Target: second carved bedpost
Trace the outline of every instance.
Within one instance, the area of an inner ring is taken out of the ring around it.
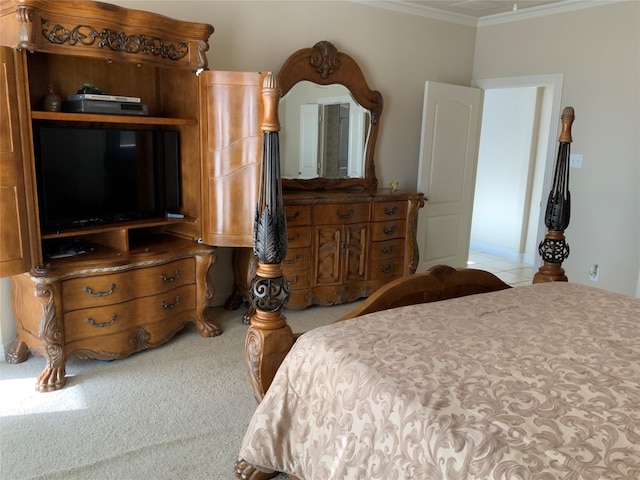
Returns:
[[[249,295],[254,310],[245,342],[245,357],[255,398],[259,403],[272,381],[278,367],[294,342],[294,336],[282,312],[290,294],[290,286],[283,274],[282,262],[287,252],[287,243],[286,220],[280,171],[278,106],[281,93],[278,77],[270,73],[264,80],[263,88],[264,118],[262,126],[263,134],[263,147],[259,196],[255,214],[254,237],[254,252],[258,261],[256,274],[251,284]]]
[[[569,168],[570,146],[572,139],[571,129],[575,116],[573,107],[565,107],[561,117],[562,129],[559,139],[559,145],[554,174],[553,183],[548,199],[545,216],[545,224],[547,228],[547,233],[537,249],[543,260],[543,264],[533,278],[533,283],[539,283],[555,281],[568,281],[561,263],[569,257],[569,247],[565,240],[564,232],[569,224],[571,201],[569,187]]]

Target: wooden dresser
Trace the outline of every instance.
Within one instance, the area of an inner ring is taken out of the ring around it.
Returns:
[[[286,308],[301,309],[313,305],[334,305],[353,301],[368,296],[381,286],[399,277],[414,274],[418,263],[418,251],[416,239],[417,213],[424,203],[423,194],[414,192],[391,192],[387,190],[357,192],[287,192],[284,197],[286,213],[288,249],[283,264],[284,274],[292,289]],[[251,249],[241,249],[234,255],[234,267],[236,282],[234,295],[227,301],[227,308],[237,308],[243,299],[248,299],[251,281],[255,274],[256,262]],[[248,323],[251,313],[251,308],[243,320]]]
[[[417,213],[425,201],[423,194],[415,191],[378,188],[375,164],[375,149],[383,106],[382,94],[370,88],[357,62],[328,41],[320,41],[312,47],[297,50],[286,59],[278,74],[282,90],[279,112],[282,123],[280,154],[280,167],[283,172],[282,184],[287,228],[287,254],[283,262],[283,273],[290,286],[290,294],[286,308],[301,309],[313,305],[331,305],[349,302],[371,295],[376,289],[397,278],[415,273],[419,254],[416,239]],[[238,249],[234,256],[235,291],[226,304],[227,309],[234,309],[251,297],[251,282],[256,272],[257,262],[251,249]],[[349,112],[331,120],[331,110],[326,105],[337,106]],[[248,324],[253,311],[251,306],[243,320]]]
[[[418,258],[415,237],[415,228],[418,208],[422,205],[422,195],[415,193],[377,191],[364,193],[338,193],[324,194],[292,193],[285,196],[288,237],[288,253],[283,263],[284,273],[291,286],[291,294],[287,308],[300,309],[314,304],[329,305],[348,302],[367,296],[384,284],[401,276],[415,273]]]

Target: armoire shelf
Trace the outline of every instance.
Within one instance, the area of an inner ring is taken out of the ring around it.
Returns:
[[[54,112],[38,111],[32,111],[31,115],[32,119],[41,120],[104,123],[110,123],[140,125],[167,126],[197,125],[197,118],[177,118],[157,117],[116,115],[77,113]]]

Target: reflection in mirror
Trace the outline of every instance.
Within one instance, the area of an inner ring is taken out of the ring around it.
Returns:
[[[320,85],[307,81],[300,81],[280,100],[279,115],[283,128],[280,136],[281,146],[281,165],[283,178],[311,179],[319,177],[333,179],[364,178],[366,144],[371,125],[371,116],[369,111],[357,103],[347,88],[341,85]]]
[[[320,41],[311,48],[302,48],[289,56],[278,73],[281,82],[282,98],[287,104],[278,108],[282,127],[280,134],[282,156],[286,157],[286,164],[281,163],[283,189],[289,191],[332,190],[375,190],[377,186],[374,157],[383,104],[382,95],[369,87],[360,68],[353,58],[339,50],[329,41]],[[346,104],[349,104],[348,127],[345,120],[330,122],[331,110],[343,111],[342,116],[346,119]],[[321,93],[304,93],[310,84]],[[304,84],[302,93],[288,94],[298,88],[299,84]],[[329,142],[329,138],[342,137],[349,141]],[[339,124],[340,128],[328,127],[332,123]],[[303,100],[293,101],[296,96],[302,96]],[[342,160],[338,153],[342,151]]]

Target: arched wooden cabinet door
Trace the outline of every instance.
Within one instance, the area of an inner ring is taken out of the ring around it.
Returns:
[[[22,86],[25,82],[20,80],[23,73],[16,58],[20,58],[18,53],[7,47],[1,46],[0,51],[0,120],[0,217],[2,224],[0,228],[0,277],[10,276],[26,272],[31,268],[32,257],[38,257],[37,253],[31,251],[32,247],[37,250],[38,242],[31,239],[30,232],[35,230],[35,215],[33,211],[29,212],[29,208],[34,202],[28,202],[26,183],[31,180],[30,172],[24,172],[24,166],[28,164],[24,160],[25,151],[20,133],[25,128],[21,128],[20,98],[24,98]],[[22,92],[23,95],[16,95],[15,92]]]
[[[262,140],[260,125],[263,117],[262,86],[266,73],[246,72],[205,71],[200,75],[200,86],[202,157],[202,191],[203,225],[202,234],[204,243],[224,247],[252,247],[254,216],[258,194]]]

